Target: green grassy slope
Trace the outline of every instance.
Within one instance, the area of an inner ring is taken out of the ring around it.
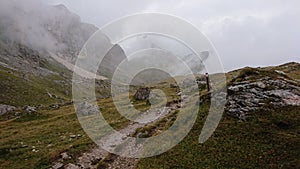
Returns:
[[[196,168],[194,169],[203,168],[300,168],[300,158],[299,151],[300,141],[299,133],[300,127],[300,107],[287,107],[280,110],[275,110],[268,112],[258,112],[252,120],[245,122],[239,122],[235,119],[224,117],[213,135],[208,141],[203,144],[198,143],[198,138],[209,108],[209,103],[206,102],[201,108],[196,124],[186,138],[175,147],[169,151],[161,155],[154,157],[140,160],[137,167],[142,169],[149,168],[157,169],[162,168]]]
[[[60,103],[67,100],[70,100],[71,96],[71,85],[70,78],[65,77],[71,77],[71,73],[62,67],[58,66],[54,63],[51,65],[47,63],[49,65],[43,65],[45,69],[47,66],[49,71],[55,70],[57,74],[53,74],[46,76],[36,76],[32,74],[27,74],[0,66],[0,103],[10,105],[16,106],[35,105],[56,103]],[[53,97],[48,96],[49,92]]]
[[[255,113],[251,119],[245,122],[239,122],[237,119],[231,118],[224,114],[223,118],[214,134],[208,141],[203,144],[198,143],[198,139],[209,109],[210,103],[207,101],[201,105],[197,120],[193,128],[185,139],[176,146],[164,154],[150,158],[140,160],[138,164],[137,168],[141,169],[150,168],[156,169],[163,168],[179,168],[177,169],[186,168],[278,168],[300,168],[300,113],[300,107],[295,106],[291,106],[279,108],[272,108],[269,110],[263,110]],[[289,79],[297,80],[300,71],[298,63],[290,63],[278,67],[258,68],[245,68],[230,72],[226,75],[228,84],[237,81],[255,81],[259,78],[267,76],[276,78],[279,77]],[[152,130],[159,127],[153,126],[149,126],[139,130],[143,132],[146,130],[155,135]],[[280,74],[274,70],[279,70],[285,72],[285,74]],[[158,128],[162,130],[168,129],[164,126]],[[251,74],[251,73],[260,72],[254,75]]]
[[[73,105],[65,106],[57,110],[45,110],[33,115],[27,115],[7,121],[0,122],[0,168],[29,169],[36,168],[38,169],[51,167],[53,161],[58,158],[62,152],[66,152],[73,157],[68,162],[72,162],[83,152],[88,150],[94,144],[84,132],[81,127],[74,111]],[[114,107],[111,98],[103,99],[99,102],[99,106],[101,106],[101,111],[106,120],[116,129],[120,128],[130,122],[120,115]],[[75,138],[69,137],[75,134]]]
[[[299,150],[300,144],[300,114],[300,107],[287,107],[266,111],[257,112],[249,121],[243,122],[230,118],[225,115],[216,131],[210,139],[203,144],[198,144],[198,138],[209,108],[209,102],[207,101],[201,105],[196,123],[186,138],[176,146],[169,151],[161,155],[154,157],[140,160],[136,168],[153,168],[256,168],[300,168],[300,154]],[[67,152],[72,156],[71,163],[78,156],[90,148],[94,144],[83,131],[74,112],[73,105],[59,107],[59,110],[38,110],[38,113],[25,115],[20,117],[5,121],[0,121],[0,168],[49,168],[62,152]],[[0,83],[1,87],[1,103],[17,106],[43,104],[50,104],[54,102],[60,102],[62,99],[68,100],[71,96],[65,95],[64,91],[72,86],[63,86],[57,85],[56,80],[67,80],[60,76],[42,78],[38,77],[29,76],[29,81],[22,78],[22,74],[0,66],[1,79]],[[114,128],[121,128],[128,124],[128,120],[120,116],[115,108],[111,98],[99,100],[99,104],[104,115]],[[157,88],[163,90],[167,95],[169,101],[178,100],[177,92],[177,88],[170,88],[170,84],[175,82],[170,80],[168,81],[149,85],[153,88]],[[156,127],[160,130],[166,130],[172,123],[177,115],[176,112],[165,119],[157,123],[158,126],[147,126],[148,128],[138,130],[151,130]],[[143,110],[150,108],[147,102],[139,101],[132,101],[136,109]],[[240,70],[236,72],[228,74],[229,78],[228,82],[237,77],[240,73],[245,71]],[[47,89],[51,93],[56,95],[63,99],[49,98],[47,93]],[[288,77],[294,77],[299,71],[293,71]],[[70,135],[77,135],[72,139]],[[271,71],[269,69],[264,72],[267,73]],[[206,91],[200,92],[205,95]],[[158,134],[150,132],[148,134]]]

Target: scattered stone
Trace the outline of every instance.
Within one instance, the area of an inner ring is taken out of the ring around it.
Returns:
[[[75,137],[76,139],[76,135],[70,135],[70,138],[74,139]]]
[[[37,112],[36,107],[26,106],[22,109],[24,110],[28,113],[36,113]]]
[[[91,104],[87,102],[83,102],[85,103],[82,103],[77,106],[76,113],[82,115],[86,116],[89,115],[98,114],[99,112],[98,107],[95,105]]]
[[[282,71],[278,70],[276,70],[274,71],[280,74],[286,75],[286,73]]]
[[[17,117],[21,115],[21,112],[15,112],[15,116]]]
[[[177,88],[177,85],[175,84],[170,84],[170,88]]]
[[[8,105],[0,104],[0,115],[3,115],[10,112],[15,110],[16,108],[16,107]]]
[[[81,169],[79,167],[73,164],[70,163],[68,164],[63,168],[68,169]]]
[[[63,168],[63,164],[59,162],[55,163],[52,167],[52,169],[62,169]]]
[[[36,149],[31,149],[33,150],[31,151],[36,153],[40,151]]]
[[[50,98],[53,98],[52,94],[48,92],[47,93]]]
[[[61,158],[64,160],[71,159],[71,155],[70,157],[66,152],[64,152],[60,154]]]
[[[56,109],[56,110],[59,109],[60,106],[57,104],[53,104],[49,106],[51,107],[49,108]]]
[[[25,148],[29,146],[26,145],[22,142],[20,142],[22,148]]]

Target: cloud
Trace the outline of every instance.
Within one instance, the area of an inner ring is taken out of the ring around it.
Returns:
[[[201,31],[205,33],[214,44],[220,56],[226,70],[230,70],[245,66],[263,66],[279,64],[290,61],[296,61],[300,62],[299,56],[300,50],[298,46],[300,43],[300,9],[299,11],[300,1],[296,0],[285,1],[279,0],[249,0],[245,1],[227,0],[191,0],[187,1],[181,0],[173,1],[175,0],[146,0],[142,1],[138,0],[129,0],[125,1],[119,0],[47,0],[49,4],[62,3],[69,7],[71,10],[81,16],[84,21],[95,24],[100,27],[118,18],[135,13],[142,12],[160,12],[175,15],[185,19],[198,27]]]
[[[45,25],[49,20],[54,15],[45,4],[37,0],[26,0],[26,4],[21,0],[2,0],[0,3],[0,29],[4,35],[1,36],[6,36],[6,40],[13,42],[21,43],[31,47],[35,49],[48,49],[53,50],[58,47],[56,45],[57,42],[53,36],[49,33],[45,26]],[[52,16],[49,15],[52,14]]]

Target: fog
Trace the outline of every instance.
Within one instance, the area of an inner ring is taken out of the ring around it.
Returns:
[[[185,19],[199,28],[204,33],[205,33],[215,46],[226,70],[232,70],[240,67],[249,66],[263,66],[276,65],[291,61],[296,61],[300,62],[300,48],[298,47],[300,43],[300,1],[296,0],[285,1],[281,0],[246,0],[242,1],[230,0],[225,1],[221,0],[191,0],[187,1],[183,0],[163,0],[147,0],[143,1],[137,0],[129,0],[125,1],[119,0],[112,0],[108,1],[102,0],[47,0],[47,3],[53,4],[63,3],[71,10],[81,16],[84,21],[95,24],[100,27],[118,18],[136,13],[145,12],[160,12],[174,15]]]
[[[24,1],[16,0],[0,0],[0,15],[1,35],[3,39],[4,37],[7,41],[14,42],[19,42],[35,49],[55,49],[56,44],[56,40],[52,37],[46,29],[46,23],[49,19],[55,17],[48,14],[52,14],[51,13],[45,4],[40,1],[34,0],[28,0]]]

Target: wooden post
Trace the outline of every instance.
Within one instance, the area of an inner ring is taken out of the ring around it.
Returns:
[[[206,78],[207,87],[208,93],[210,90],[210,85],[209,78],[209,74],[207,72],[205,76]]]

